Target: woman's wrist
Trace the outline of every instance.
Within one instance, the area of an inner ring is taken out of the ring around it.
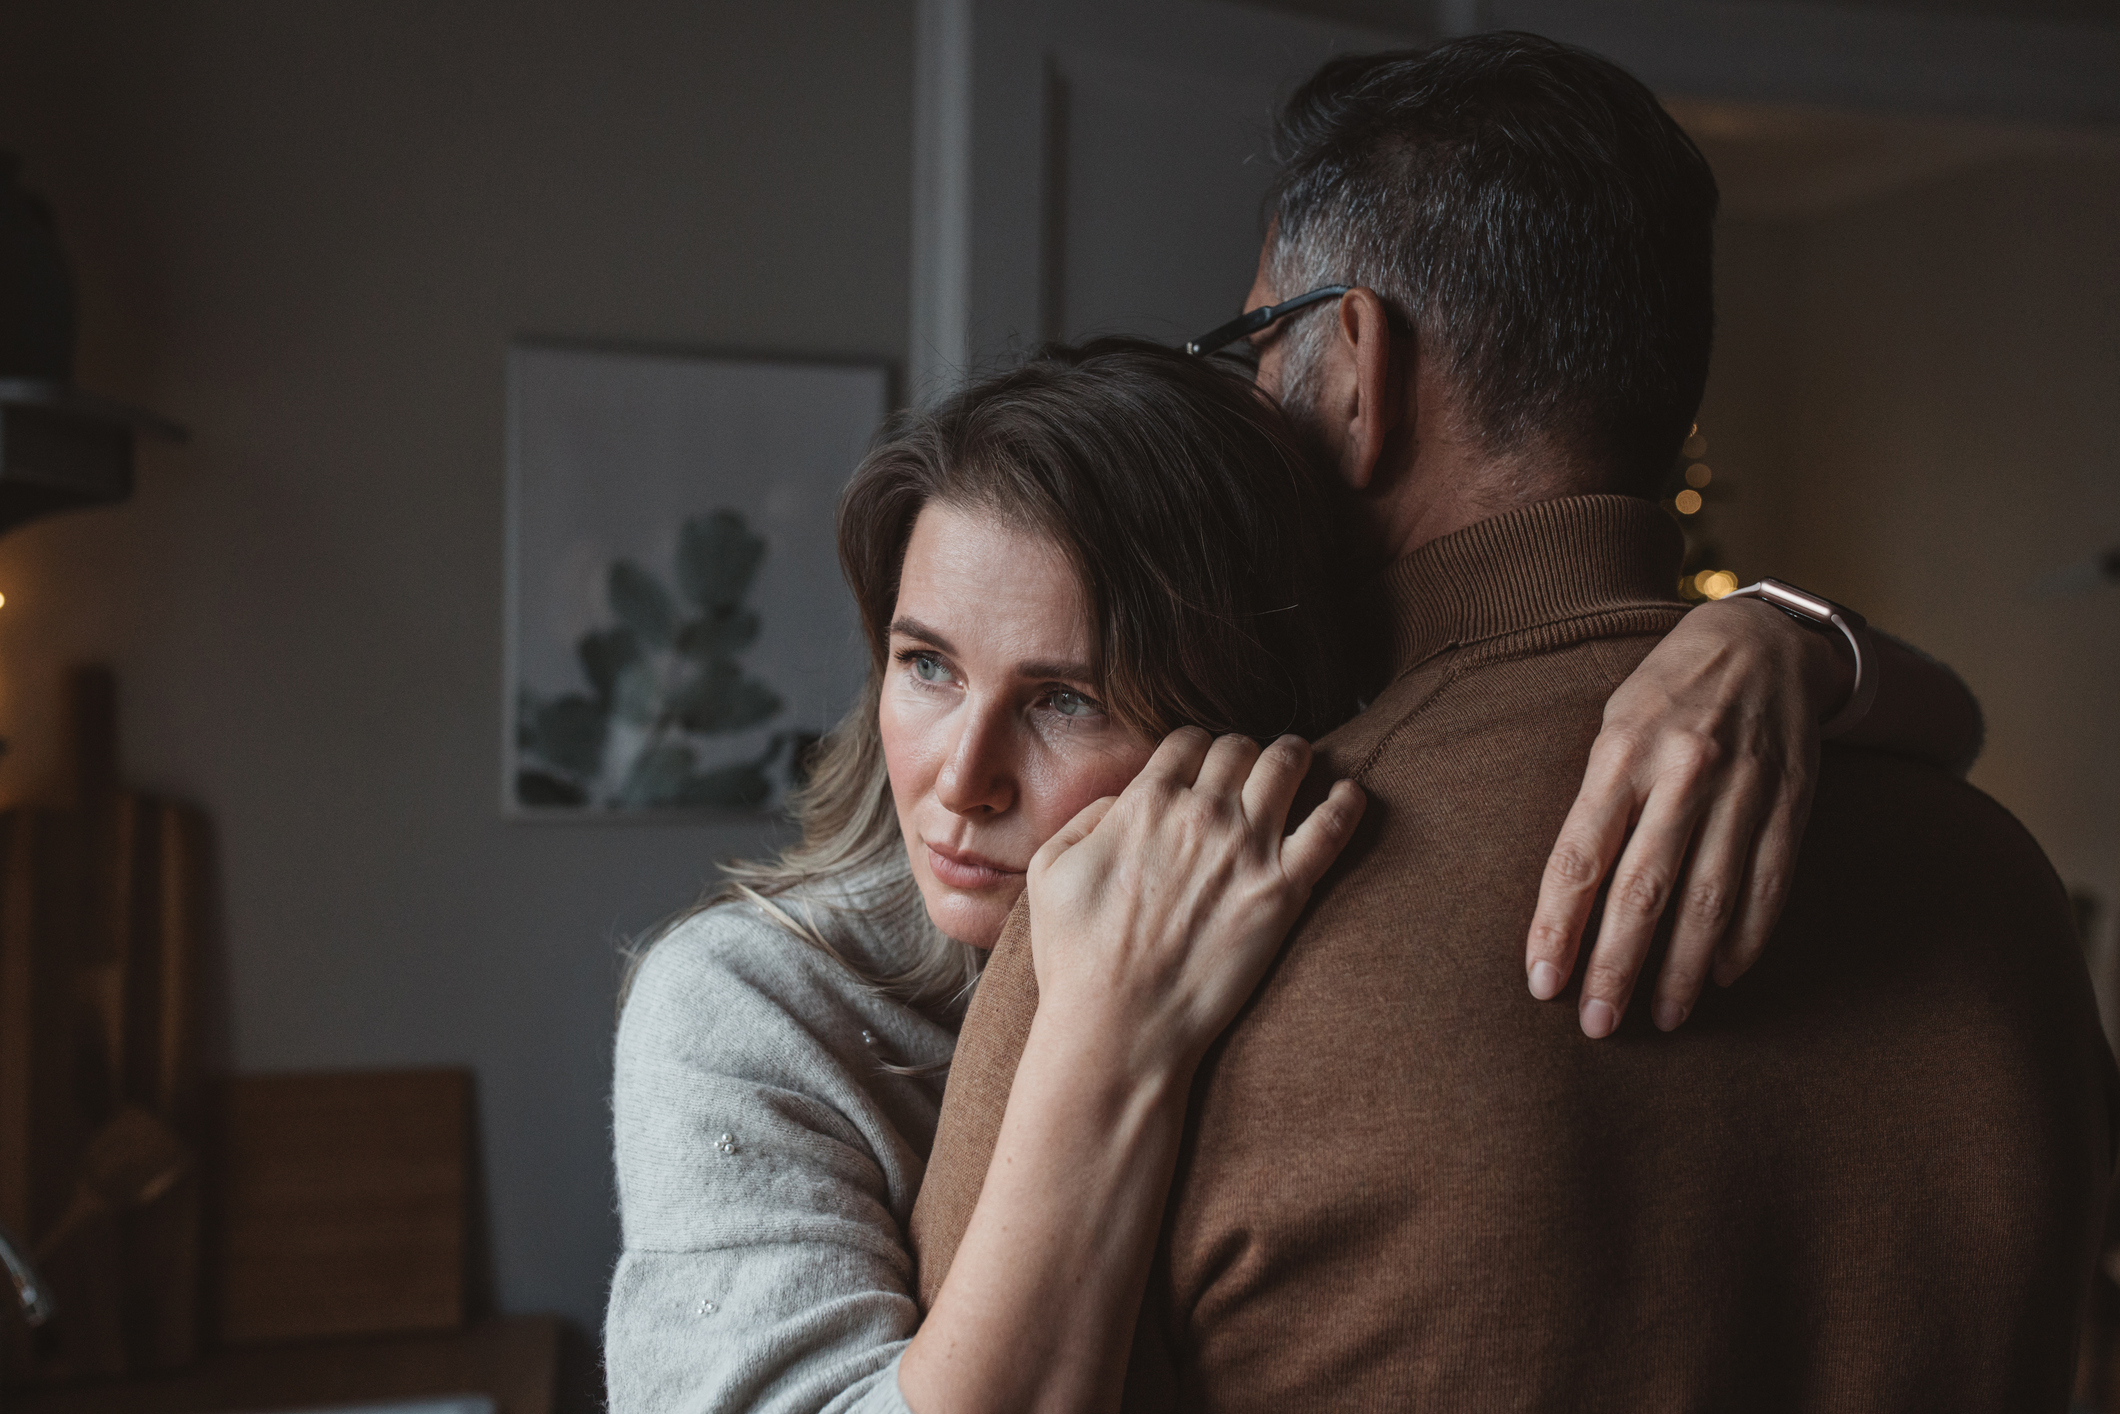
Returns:
[[[1821,632],[1797,621],[1771,605],[1754,599],[1714,601],[1693,611],[1722,621],[1720,627],[1766,645],[1769,651],[1793,662],[1817,722],[1830,721],[1847,702],[1855,687],[1855,665],[1851,654],[1837,633]]]
[[[1080,1104],[1097,1108],[1104,1123],[1140,1124],[1182,1113],[1200,1057],[1197,1050],[1161,1032],[1169,1029],[1146,1019],[1130,1019],[1117,1007],[1088,1005],[1075,1009],[1056,999],[1042,999],[1028,1037],[1018,1077],[1027,1069],[1035,1078],[1064,1086]]]

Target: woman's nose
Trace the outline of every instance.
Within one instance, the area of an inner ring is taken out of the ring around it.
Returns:
[[[960,715],[960,730],[936,778],[936,799],[956,814],[995,814],[1006,810],[1014,803],[1017,776],[1014,759],[1014,735],[1007,711],[973,702]]]

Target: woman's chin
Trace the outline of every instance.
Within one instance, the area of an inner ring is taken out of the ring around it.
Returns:
[[[931,880],[922,880],[923,899],[930,919],[943,934],[967,946],[987,952],[996,945],[1007,919],[1022,891],[1020,878],[1014,887],[992,887],[974,892],[952,889]]]

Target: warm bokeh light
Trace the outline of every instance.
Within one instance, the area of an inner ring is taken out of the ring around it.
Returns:
[[[1706,598],[1716,600],[1726,596],[1739,587],[1738,578],[1733,572],[1726,570],[1703,571],[1695,577],[1698,591]]]
[[[1703,488],[1711,482],[1713,473],[1711,469],[1706,463],[1695,463],[1686,468],[1685,479],[1690,487]]]
[[[1682,455],[1688,458],[1698,458],[1704,456],[1708,447],[1707,439],[1698,433],[1697,424],[1693,433],[1682,446]]]
[[[1688,489],[1678,493],[1675,499],[1675,506],[1681,514],[1690,515],[1699,511],[1704,501],[1697,490]]]

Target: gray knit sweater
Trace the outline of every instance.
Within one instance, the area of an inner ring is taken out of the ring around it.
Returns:
[[[742,904],[723,904],[683,922],[654,946],[636,974],[617,1034],[613,1107],[623,1250],[614,1276],[604,1337],[612,1414],[730,1411],[909,1414],[896,1386],[897,1361],[919,1321],[905,1232],[940,1112],[942,1076],[902,1077],[879,1066],[946,1062],[956,1041],[953,1026],[864,987],[844,965]],[[858,878],[847,891],[784,897],[789,912],[834,919],[850,953],[871,970],[901,969],[926,923],[909,909],[885,904],[901,874]]]

